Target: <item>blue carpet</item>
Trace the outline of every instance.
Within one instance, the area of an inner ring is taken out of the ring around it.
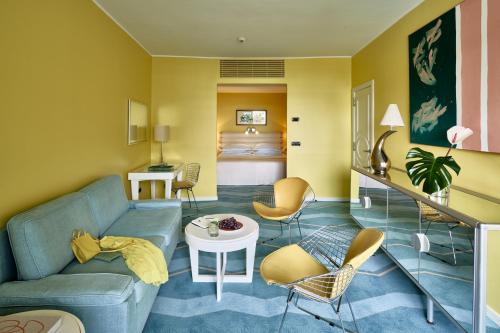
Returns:
[[[281,288],[266,285],[259,275],[260,262],[263,258],[280,246],[287,244],[287,237],[268,245],[257,245],[253,284],[224,284],[221,303],[215,300],[215,283],[192,283],[191,277],[188,246],[183,242],[179,244],[169,265],[170,279],[161,288],[143,332],[277,332],[284,308],[287,291]],[[437,310],[435,314],[435,324],[429,325],[425,319],[425,300],[422,294],[406,275],[384,254],[379,251],[359,271],[348,291],[361,332],[460,332],[456,325]],[[221,213],[232,213],[246,215],[259,221],[251,205],[252,197],[259,192],[273,190],[269,187],[257,186],[219,187],[219,201],[199,203],[200,210],[198,215]],[[302,233],[308,234],[325,225],[355,225],[349,213],[350,208],[348,203],[318,202],[307,208],[301,219]],[[307,315],[292,307],[284,326],[284,332],[342,332],[337,328],[333,328],[324,322]],[[244,251],[239,251],[228,254],[227,272],[244,272]],[[331,308],[327,305],[301,299],[300,304],[323,316],[334,319],[334,315]],[[200,273],[213,272],[215,267],[215,254],[202,253],[200,257]],[[273,223],[263,222],[260,226],[260,238],[265,239],[279,232],[279,226]],[[355,330],[348,307],[342,307],[341,312],[347,328]],[[194,209],[190,209],[184,205],[184,225],[196,217]],[[293,242],[299,241],[298,231],[293,228]]]

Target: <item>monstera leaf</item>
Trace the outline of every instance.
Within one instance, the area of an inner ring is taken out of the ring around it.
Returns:
[[[458,175],[461,169],[452,156],[436,157],[431,153],[418,148],[412,148],[407,154],[406,159],[414,159],[406,163],[406,167],[407,173],[411,180],[413,185],[418,186],[423,180],[423,191],[426,193],[431,194],[441,190],[451,185],[452,177],[447,168],[451,169]]]

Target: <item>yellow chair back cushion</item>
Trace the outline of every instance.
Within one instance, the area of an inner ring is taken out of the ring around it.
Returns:
[[[362,264],[371,256],[376,252],[382,243],[384,238],[384,234],[377,229],[371,228],[362,229],[354,239],[351,244],[345,257],[343,262],[343,266],[347,265],[351,265],[355,270],[359,269]]]
[[[278,181],[274,185],[275,206],[289,210],[295,212],[299,210],[303,202],[306,192],[310,185],[304,180],[298,177],[290,177]]]

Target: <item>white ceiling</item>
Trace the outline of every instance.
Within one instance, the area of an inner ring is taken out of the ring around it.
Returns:
[[[96,4],[108,14],[152,55],[211,57],[298,57],[351,56],[388,28],[424,0],[93,0]],[[241,36],[246,37],[246,42],[242,44],[236,39]]]

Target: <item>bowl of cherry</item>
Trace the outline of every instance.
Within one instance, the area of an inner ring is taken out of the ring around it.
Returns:
[[[235,219],[234,217],[230,217],[219,221],[219,229],[225,231],[233,231],[241,229],[243,226],[243,224]]]

